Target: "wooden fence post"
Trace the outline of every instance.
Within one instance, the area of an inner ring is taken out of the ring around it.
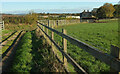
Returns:
[[[54,49],[54,43],[51,42],[52,46],[53,53],[55,52]],[[52,34],[51,37],[52,35],[52,40],[54,40],[54,32],[52,30]],[[53,24],[52,27],[53,29]],[[54,55],[55,54],[53,54],[53,55]]]
[[[47,26],[49,27],[49,19],[48,22]],[[48,36],[48,30],[46,27],[47,31],[47,32],[46,32]]]
[[[111,55],[117,59],[119,59],[120,61],[120,49],[118,47],[111,45]],[[120,74],[120,72],[118,72],[115,70],[111,68],[110,67],[110,72],[116,72],[113,74]]]
[[[39,28],[37,26],[37,30],[39,33]],[[36,24],[39,25],[39,23]],[[38,20],[38,22],[39,22],[39,21]]]
[[[45,33],[45,27],[43,25],[43,30]],[[45,36],[45,34],[43,33],[44,38]]]
[[[54,28],[56,26],[55,19],[54,21]]]
[[[49,42],[49,38],[47,36],[46,38],[48,43],[47,45],[48,47]],[[49,31],[46,27],[46,31],[47,35],[49,35]],[[47,25],[49,28],[49,19]]]
[[[67,54],[67,40],[64,38],[62,38],[63,49],[65,53],[66,52]],[[65,67],[67,68],[67,58],[66,60],[65,56],[63,56],[63,62]],[[62,33],[64,34],[68,34],[67,33],[65,29],[62,29]]]
[[[4,20],[2,24],[2,28],[4,31]]]

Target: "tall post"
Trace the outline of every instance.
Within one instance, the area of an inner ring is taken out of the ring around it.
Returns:
[[[42,29],[44,28],[42,27],[44,26],[40,25],[41,28]],[[42,36],[43,34],[43,33],[41,29],[41,31]]]
[[[67,23],[65,19],[65,21],[65,26]]]
[[[2,26],[3,28],[2,29],[4,30],[4,20]]]
[[[49,27],[49,19],[48,22],[47,26]],[[47,30],[47,36],[48,34],[48,28]]]
[[[62,38],[63,50],[66,54],[67,52],[67,40],[64,38]],[[63,56],[63,62],[65,67],[67,68],[67,58],[66,60],[65,56]],[[68,34],[67,33],[65,29],[62,29],[62,33],[64,34]]]
[[[54,28],[56,26],[55,23],[55,19],[54,22],[53,21],[54,24]]]
[[[120,49],[118,47],[111,45],[111,55],[117,59],[119,59],[120,61]],[[111,68],[110,69],[111,72],[116,72],[113,74],[120,74],[120,72],[118,72],[115,70]]]
[[[52,47],[53,52],[55,52],[54,47],[54,45],[51,41]],[[52,30],[52,40],[54,40],[54,32]],[[53,29],[53,24],[52,27]]]
[[[48,44],[47,42],[47,47],[50,42],[48,37],[46,37]],[[46,27],[46,29],[47,33],[46,31],[47,35],[49,35],[49,31]],[[49,19],[47,25],[49,28]]]
[[[43,25],[43,30],[45,33],[45,27]],[[45,34],[43,33],[44,38],[45,36]]]
[[[38,27],[37,26],[37,31],[40,32]],[[39,23],[36,24],[39,25]],[[39,21],[38,20],[38,22],[39,22]]]

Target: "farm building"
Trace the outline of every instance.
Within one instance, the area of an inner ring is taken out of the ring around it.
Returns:
[[[66,18],[73,18],[80,19],[80,16],[66,16]]]
[[[86,13],[85,9],[81,14],[80,12],[80,21],[83,22],[89,22],[90,23],[95,22],[96,18],[97,17],[93,16],[91,12],[90,13],[88,9]]]

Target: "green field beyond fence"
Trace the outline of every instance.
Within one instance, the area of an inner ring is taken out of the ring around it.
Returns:
[[[110,49],[111,47],[109,46],[113,45],[119,47],[118,42],[118,31],[119,33],[118,26],[118,20],[103,20],[103,22],[101,23],[85,23],[71,24],[70,26],[70,22],[68,25],[60,25],[55,29],[58,30],[60,32],[62,32],[62,29],[66,29],[67,33],[67,35],[72,36],[72,37],[88,44],[106,53],[110,54]],[[67,53],[80,65],[88,72],[109,72],[110,70],[110,66],[109,66],[102,62],[97,59],[96,59],[88,53],[78,47],[74,45],[69,42],[67,42]],[[60,35],[54,34],[56,36],[54,36],[55,38],[54,39],[58,45],[59,44],[62,48],[62,37],[58,36]]]
[[[77,24],[66,26],[58,27],[57,30],[62,32],[62,29],[66,29],[67,30],[67,34],[79,40],[84,42],[97,48],[100,50],[105,52],[106,53],[110,54],[110,45],[113,45],[118,46],[118,21],[116,20],[109,20],[107,21],[105,22],[107,23],[83,23]],[[89,54],[81,49],[73,45],[68,42],[68,54],[70,54],[77,62],[78,63],[87,71],[92,72],[104,72],[109,71],[110,67],[105,64],[97,60]],[[61,37],[56,34],[55,33],[56,37],[55,35],[55,41],[56,41],[61,45],[62,45],[61,41]]]
[[[118,32],[120,31],[118,30],[118,21],[117,20],[113,20],[111,21],[109,20],[109,21],[106,21],[106,23],[80,23],[80,24],[69,25],[69,26],[62,26],[62,27],[57,28],[57,30],[62,32],[62,29],[66,29],[67,30],[67,34],[77,39],[81,40],[82,41],[84,42],[99,48],[98,48],[103,49],[102,51],[106,52],[106,53],[110,53],[110,50],[109,49],[110,49],[110,46],[112,43],[113,45],[118,46]],[[108,49],[108,50],[105,50],[105,49]],[[105,48],[105,49],[102,48]]]

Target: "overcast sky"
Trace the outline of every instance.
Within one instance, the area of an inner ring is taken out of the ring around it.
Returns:
[[[88,0],[84,0],[84,3],[83,0],[70,0],[68,1],[70,2],[64,2],[67,1],[69,0],[30,0],[29,1],[28,0],[2,0],[2,5],[0,5],[0,11],[2,6],[2,13],[7,13],[22,14],[27,13],[32,10],[38,13],[44,12],[49,13],[79,13],[83,11],[84,10],[92,10],[93,8],[97,8],[101,6],[105,3],[108,2],[113,4],[113,5],[118,3],[120,1],[118,0],[90,0],[92,1]],[[28,2],[23,2],[26,1],[28,1]],[[45,2],[42,2],[43,1]],[[73,1],[75,2],[72,2]],[[113,1],[115,2],[112,2]]]

